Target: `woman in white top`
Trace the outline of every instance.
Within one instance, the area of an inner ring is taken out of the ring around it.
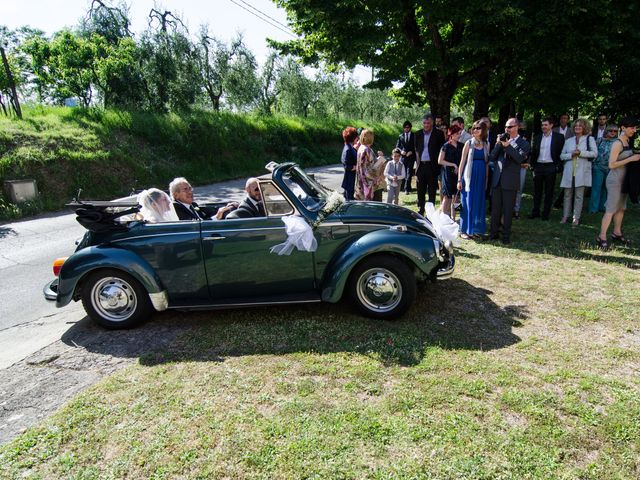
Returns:
[[[592,183],[592,162],[598,155],[597,146],[594,138],[589,133],[589,123],[583,119],[579,119],[574,122],[573,129],[575,136],[566,139],[561,155],[564,165],[563,175],[560,187],[564,189],[564,205],[561,223],[566,223],[572,212],[572,202],[573,204],[573,226],[579,225],[583,204],[585,187],[590,187]]]
[[[172,202],[168,194],[156,188],[151,188],[141,192],[136,199],[141,206],[140,213],[145,221],[152,223],[179,221]]]

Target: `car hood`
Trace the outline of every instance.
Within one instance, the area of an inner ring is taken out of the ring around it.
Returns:
[[[391,204],[376,202],[365,202],[360,201],[345,203],[333,214],[344,223],[366,223],[392,225],[397,225],[402,224],[412,229],[427,233],[436,238],[438,238],[430,222],[419,214],[409,209]]]

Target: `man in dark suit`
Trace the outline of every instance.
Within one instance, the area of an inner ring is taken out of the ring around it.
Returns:
[[[556,172],[560,171],[562,164],[560,157],[565,141],[564,135],[553,131],[554,121],[552,117],[547,117],[542,120],[542,134],[536,136],[533,143],[530,160],[533,171],[534,188],[533,203],[533,209],[528,218],[542,218],[542,220],[548,220],[550,215],[556,178]],[[541,216],[540,208],[544,192],[544,204]]]
[[[258,178],[249,178],[246,183],[245,189],[247,196],[239,206],[226,217],[230,219],[237,218],[266,217],[266,212],[263,203]]]
[[[417,167],[416,171],[417,187],[417,203],[420,215],[424,215],[425,209],[425,195],[428,191],[428,201],[435,205],[438,180],[440,169],[438,164],[438,160],[440,149],[445,142],[444,133],[434,127],[434,118],[431,113],[427,113],[423,118],[423,130],[417,133],[415,138]]]
[[[495,165],[492,181],[491,226],[490,238],[495,239],[499,238],[500,223],[502,218],[502,241],[505,245],[510,243],[511,227],[517,192],[520,186],[520,176],[521,164],[526,162],[530,151],[530,144],[518,134],[519,121],[515,118],[509,118],[505,125],[505,134],[499,138],[489,157]]]
[[[192,187],[185,177],[177,177],[169,184],[169,190],[176,213],[180,220],[209,220],[213,218],[220,220],[224,218],[229,212],[237,207],[237,202],[232,202],[214,212],[209,212],[199,206],[193,199],[193,191]]]
[[[598,145],[602,140],[602,139],[606,137],[606,127],[608,122],[608,118],[606,114],[600,113],[597,117],[595,123],[594,121],[591,134],[595,139]]]
[[[415,135],[412,131],[412,123],[406,120],[403,125],[403,133],[400,134],[396,143],[396,148],[401,149],[401,161],[405,168],[405,178],[402,182],[401,189],[406,193],[412,192],[411,181],[414,171],[415,157]]]

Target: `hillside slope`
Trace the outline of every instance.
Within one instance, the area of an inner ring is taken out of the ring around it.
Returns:
[[[305,167],[339,162],[342,145],[340,132],[349,121],[306,119],[277,116],[269,117],[226,113],[198,112],[164,115],[124,111],[54,107],[27,108],[24,120],[0,117],[0,181],[25,178],[36,178],[41,196],[35,208],[49,210],[58,208],[76,195],[78,189],[82,188],[82,198],[106,199],[128,194],[131,190],[153,186],[166,187],[171,179],[177,176],[186,176],[195,185],[264,173],[264,165],[270,161],[294,161]],[[395,141],[396,125],[369,125],[376,133],[376,147],[389,153]],[[0,206],[0,215],[6,218],[24,215],[33,212],[9,205],[6,196]]]

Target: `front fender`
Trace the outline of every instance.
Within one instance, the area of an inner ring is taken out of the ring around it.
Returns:
[[[335,303],[341,298],[351,271],[364,258],[374,254],[390,254],[402,257],[408,260],[424,274],[429,275],[438,264],[438,260],[433,240],[429,235],[413,232],[407,232],[391,229],[383,229],[368,233],[359,238],[345,249],[341,251],[339,255],[333,259],[327,269],[322,284],[322,301]]]
[[[152,267],[143,259],[131,251],[107,246],[91,246],[78,251],[65,261],[59,273],[56,303],[56,307],[63,307],[71,301],[79,281],[88,273],[97,269],[112,268],[124,271],[137,279],[150,294],[163,292],[162,283]]]

